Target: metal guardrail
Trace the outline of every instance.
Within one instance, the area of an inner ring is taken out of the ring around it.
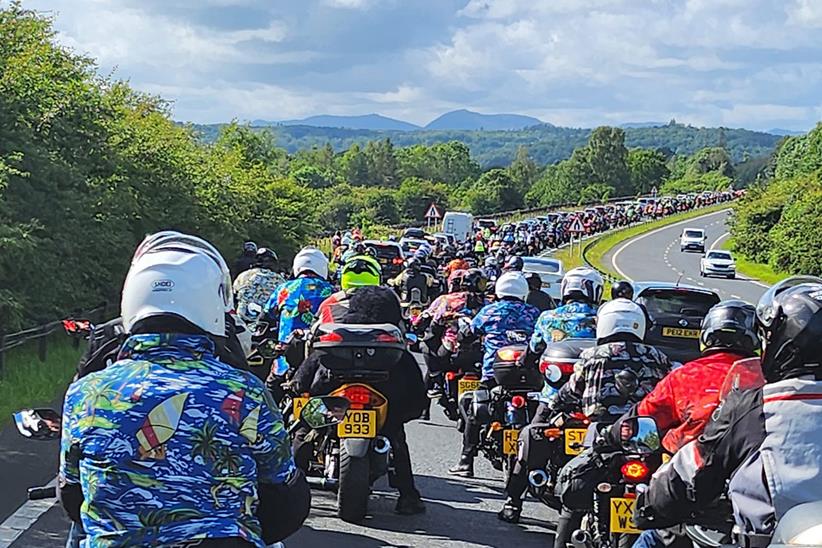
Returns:
[[[46,361],[48,353],[48,340],[51,335],[64,329],[62,319],[11,333],[0,332],[0,372],[4,369],[7,351],[35,341],[37,346],[38,359],[42,362]],[[114,307],[107,302],[95,308],[70,316],[75,318],[92,319],[100,322],[108,320],[108,314],[114,312]],[[75,337],[74,342],[75,347],[79,347],[80,339]]]

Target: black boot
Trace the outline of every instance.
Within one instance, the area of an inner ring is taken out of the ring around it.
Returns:
[[[463,454],[457,464],[448,470],[449,474],[462,477],[474,477],[473,462],[473,456]]]
[[[510,523],[517,523],[519,522],[522,509],[522,503],[520,500],[516,500],[509,497],[504,504],[503,508],[498,513],[498,519]]]
[[[411,515],[423,513],[427,510],[419,495],[401,495],[399,498],[395,507],[395,513],[402,515]]]

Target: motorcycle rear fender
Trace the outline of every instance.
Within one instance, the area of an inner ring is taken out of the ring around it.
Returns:
[[[372,440],[365,438],[345,438],[340,440],[341,444],[345,445],[347,452],[351,457],[358,458],[365,457],[369,452]]]

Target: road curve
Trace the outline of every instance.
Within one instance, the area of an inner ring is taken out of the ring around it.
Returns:
[[[701,278],[699,274],[700,252],[679,252],[679,236],[685,227],[704,229],[707,237],[706,248],[719,247],[728,234],[727,221],[730,214],[728,209],[683,221],[637,236],[619,244],[604,256],[604,266],[633,281],[656,281],[675,282],[681,279],[681,283],[707,288],[716,291],[722,299],[742,299],[755,304],[766,288],[764,284],[740,275],[735,279],[729,280],[722,278]]]

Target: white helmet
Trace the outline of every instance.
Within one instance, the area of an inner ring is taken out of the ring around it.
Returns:
[[[167,230],[147,235],[137,248],[132,259],[132,266],[145,253],[159,249],[173,249],[181,247],[205,254],[217,263],[226,280],[226,286],[231,288],[231,275],[227,263],[219,251],[209,242],[199,237],[171,230]],[[233,300],[229,291],[226,295],[225,311],[229,312],[234,309]]]
[[[328,260],[321,250],[313,247],[305,247],[294,257],[293,264],[293,274],[295,277],[306,271],[311,271],[323,278],[327,278],[328,274]]]
[[[642,308],[633,301],[623,298],[618,298],[607,302],[600,307],[597,314],[596,327],[596,338],[600,340],[618,333],[626,333],[636,335],[640,340],[644,339],[646,328],[646,317]]]
[[[564,302],[572,298],[581,298],[594,305],[598,304],[602,297],[604,286],[604,282],[602,276],[594,269],[587,267],[577,267],[567,272],[563,278],[560,291],[562,300]]]
[[[497,298],[510,297],[514,297],[525,301],[529,291],[529,287],[527,281],[522,272],[516,271],[510,271],[501,275],[497,280],[495,286],[495,293]]]
[[[218,264],[210,257],[194,248],[180,244],[174,248],[154,249],[141,255],[132,265],[127,275],[122,293],[121,310],[125,332],[130,332],[136,322],[153,316],[170,315],[182,318],[206,332],[221,337],[225,337],[225,310],[226,294],[230,292],[230,286],[226,286],[225,277]]]

